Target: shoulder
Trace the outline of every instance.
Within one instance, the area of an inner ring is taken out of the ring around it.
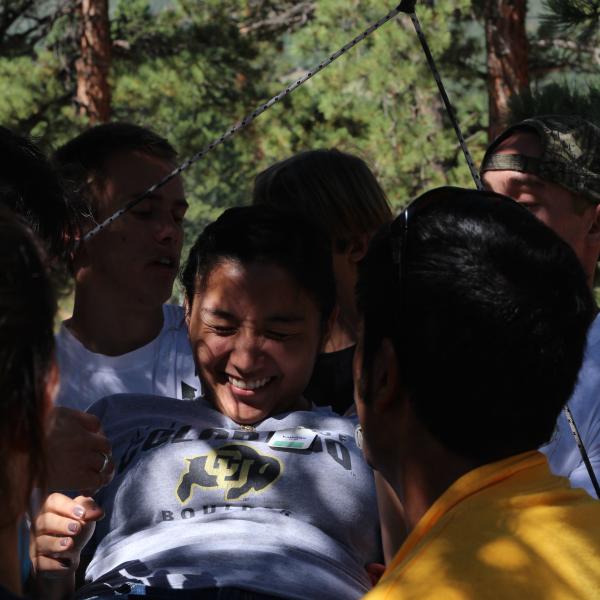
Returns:
[[[186,331],[185,314],[184,308],[182,306],[173,304],[164,304],[163,309],[164,323],[163,330],[175,329],[179,330],[182,329]]]

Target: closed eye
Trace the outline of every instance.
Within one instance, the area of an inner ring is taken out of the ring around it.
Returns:
[[[279,341],[283,341],[288,339],[296,335],[295,333],[291,332],[284,332],[280,331],[268,330],[264,335],[269,339]]]

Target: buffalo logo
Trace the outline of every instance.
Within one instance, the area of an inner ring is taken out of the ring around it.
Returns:
[[[211,450],[208,454],[185,459],[188,464],[187,469],[183,474],[177,487],[177,497],[182,504],[187,503],[192,495],[192,489],[194,485],[204,489],[215,487],[224,490],[225,500],[236,500],[241,498],[252,491],[259,492],[273,484],[280,476],[283,470],[283,466],[277,458],[260,454],[252,447],[242,444],[230,444]]]

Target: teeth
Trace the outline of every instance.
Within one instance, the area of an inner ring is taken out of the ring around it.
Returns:
[[[259,380],[251,381],[247,381],[228,376],[228,379],[231,384],[241,389],[248,390],[255,390],[267,384],[271,379],[271,377],[264,378]]]
[[[162,264],[170,266],[172,263],[171,259],[164,257],[165,258],[161,258],[157,261],[161,264]]]

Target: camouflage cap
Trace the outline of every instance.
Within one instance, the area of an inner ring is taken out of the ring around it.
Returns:
[[[600,128],[579,116],[555,115],[548,115],[527,119],[510,127],[494,140],[488,148],[482,162],[481,173],[494,170],[511,170],[535,174],[543,179],[563,186],[573,192],[582,195],[594,203],[600,203]],[[499,154],[495,152],[499,145],[514,133],[523,130],[532,130],[539,135],[543,150],[539,157],[530,157],[517,154]]]

